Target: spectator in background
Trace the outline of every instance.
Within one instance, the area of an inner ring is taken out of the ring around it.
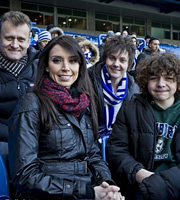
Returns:
[[[151,36],[150,35],[146,35],[144,39],[146,43],[146,47],[147,46],[149,45],[149,41],[151,38]]]
[[[137,37],[136,39],[135,35],[130,35],[129,37],[133,43],[135,47],[136,48],[135,53],[134,61],[132,67],[129,71],[129,72],[133,77],[134,75],[137,61],[137,57],[138,57],[140,53],[138,49],[137,48]]]
[[[121,34],[121,32],[117,32],[116,31],[115,36],[120,36]]]
[[[40,50],[40,52],[42,52],[44,48],[52,38],[51,39],[51,35],[49,31],[43,31],[39,33],[38,38],[37,45],[36,43],[35,49]]]
[[[37,66],[38,58],[39,51],[36,51],[33,47],[29,47],[30,41],[31,22],[28,16],[21,12],[17,11],[10,11],[3,14],[1,18],[0,27],[0,151],[2,152],[3,156],[7,158],[8,148],[7,150],[8,142],[8,121],[15,108],[19,101],[22,97],[24,95],[32,89],[36,75]]]
[[[106,36],[99,47],[99,50],[100,60],[104,59],[102,58],[103,56],[104,50],[104,46],[105,42],[111,40],[115,35],[114,31],[110,30],[111,31],[108,31]]]
[[[110,134],[118,112],[124,102],[131,99],[132,96],[139,91],[137,86],[135,83],[134,78],[127,73],[128,68],[132,67],[135,51],[135,47],[129,38],[124,38],[116,36],[111,39],[105,42],[104,49],[103,60],[97,63],[93,66],[88,69],[91,80],[92,80],[93,86],[97,95],[98,120],[99,126],[99,138],[103,137]]]
[[[123,39],[124,38],[128,37],[128,31],[127,30],[123,30],[122,35]]]
[[[93,65],[97,62],[99,61],[99,51],[97,46],[91,41],[83,37],[77,37],[75,38],[78,43],[82,49],[84,53],[86,61],[86,66],[89,67]]]
[[[142,53],[140,53],[137,59],[137,66],[138,68],[138,64],[142,61],[148,58],[149,58],[153,55],[157,54],[158,53],[165,53],[165,50],[163,50],[159,48],[160,40],[158,38],[152,37],[151,37],[149,41],[149,43],[147,47],[145,47]]]
[[[143,52],[146,47],[148,46],[149,42],[149,41],[151,37],[150,35],[146,35],[144,39],[145,40],[139,40],[138,46],[138,50],[141,52]]]
[[[55,27],[50,28],[49,31],[51,33],[51,37],[54,38],[59,36],[64,35],[64,31],[60,28],[55,26]]]
[[[52,28],[57,27],[53,24],[49,24],[49,26],[48,24],[46,30],[48,31]]]
[[[35,46],[37,42],[35,39],[36,36],[34,31],[32,30],[31,29],[30,36],[30,40],[31,38],[30,42],[30,46]]]
[[[132,38],[137,38],[137,36],[136,32],[131,32],[128,36]]]
[[[158,54],[140,63],[140,67],[136,70],[136,81],[142,93],[135,96],[135,98],[130,101],[125,103],[118,114],[112,133],[109,138],[108,143],[106,148],[107,158],[113,177],[117,184],[121,189],[122,194],[125,195],[126,200],[180,200],[180,59],[174,55],[165,53],[166,54]]]
[[[84,55],[78,43],[70,36],[63,36],[52,39],[41,54],[38,66],[37,76],[33,92],[24,97],[17,107],[13,115],[9,124],[10,133],[9,138],[9,165],[13,183],[17,190],[17,194],[16,199],[32,199],[40,200],[44,199],[51,200],[59,199],[66,200],[89,200],[123,200],[118,187],[115,186],[108,168],[106,164],[102,159],[100,155],[99,150],[95,143],[97,132],[97,115],[93,88],[89,79]]]

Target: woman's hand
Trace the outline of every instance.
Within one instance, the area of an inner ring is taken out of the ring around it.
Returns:
[[[121,189],[119,187],[112,185],[110,185],[106,182],[104,182],[99,186],[94,187],[95,193],[95,200],[125,200],[124,196],[123,198],[120,192],[117,192]]]
[[[148,177],[152,175],[153,173],[154,175],[154,172],[150,172],[150,171],[144,169],[140,169],[136,174],[136,180],[138,183],[142,183],[143,180]]]

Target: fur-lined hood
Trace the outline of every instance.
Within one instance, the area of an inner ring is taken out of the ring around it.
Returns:
[[[97,62],[99,61],[99,50],[93,42],[86,39],[84,41],[80,41],[79,44],[81,48],[84,46],[88,46],[90,50],[92,53],[92,54],[91,58],[88,59],[89,64],[86,66],[89,67],[93,65]]]
[[[62,35],[64,35],[64,31],[60,28],[58,27],[54,27],[49,30],[49,31],[51,34],[55,32],[57,32],[59,36]]]

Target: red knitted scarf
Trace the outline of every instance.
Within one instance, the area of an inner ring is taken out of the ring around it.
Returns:
[[[81,93],[78,97],[73,98],[69,92],[65,87],[61,86],[52,80],[48,77],[46,77],[43,81],[42,88],[43,92],[47,94],[58,107],[63,110],[67,112],[71,112],[77,117],[79,117],[82,111],[83,111],[90,105],[90,101],[88,97],[85,93]]]

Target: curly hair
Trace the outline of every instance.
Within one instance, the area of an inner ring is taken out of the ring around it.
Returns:
[[[124,38],[120,36],[115,36],[113,37],[109,40],[106,41],[104,47],[103,59],[104,63],[105,61],[108,56],[109,55],[115,52],[121,51],[119,52],[122,53],[126,51],[127,51],[129,56],[128,68],[129,70],[132,66],[134,60],[136,47],[134,45],[130,38]]]
[[[150,76],[153,75],[160,75],[163,73],[161,72],[166,72],[168,74],[174,75],[174,80],[178,81],[177,82],[177,89],[175,95],[175,97],[178,97],[180,92],[180,59],[175,55],[171,53],[165,53],[161,54],[159,53],[155,55],[139,63],[139,64],[136,69],[136,71],[135,80],[139,87],[143,95],[144,96],[148,98],[150,97],[150,95],[147,88],[148,86],[148,81]]]

